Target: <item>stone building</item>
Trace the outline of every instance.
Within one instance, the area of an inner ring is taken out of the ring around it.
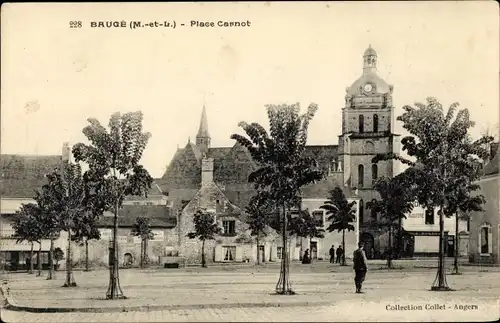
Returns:
[[[483,206],[484,212],[476,212],[470,215],[470,223],[469,261],[475,263],[500,263],[500,225],[499,186],[500,182],[499,171],[499,159],[498,146],[497,144],[495,157],[483,168],[483,176],[478,182],[481,188],[479,193],[485,196],[486,202]]]
[[[349,242],[349,248],[354,249],[359,237],[367,242],[367,248],[378,250],[384,246],[380,246],[379,233],[367,224],[378,220],[367,213],[364,203],[378,197],[371,184],[380,176],[392,177],[396,172],[396,162],[388,161],[372,164],[371,160],[377,153],[399,152],[398,135],[393,133],[394,108],[392,104],[392,96],[393,88],[377,75],[377,53],[370,47],[364,52],[362,74],[351,86],[346,89],[345,104],[342,110],[342,133],[339,137],[339,145],[312,145],[307,147],[306,152],[309,156],[314,157],[325,174],[325,178],[318,183],[303,188],[303,207],[308,209],[326,225],[325,216],[319,208],[320,204],[327,198],[329,190],[337,186],[342,187],[349,198],[357,201],[359,226]],[[195,144],[189,140],[184,148],[178,149],[158,183],[167,194],[174,208],[179,210],[195,196],[202,185],[202,168],[205,160],[209,160],[213,165],[213,183],[233,205],[243,209],[255,191],[248,181],[249,174],[257,168],[248,151],[237,143],[231,147],[212,147],[208,124],[206,108],[203,107],[200,124]],[[339,243],[339,233],[332,233],[310,246],[308,241],[302,249],[310,247],[312,256],[319,255],[323,257],[327,254],[331,244]],[[294,258],[298,258],[297,251]]]
[[[2,268],[22,269],[27,267],[27,260],[30,254],[31,244],[26,241],[18,242],[13,235],[14,231],[11,224],[22,204],[35,203],[33,199],[35,190],[39,189],[45,182],[45,174],[60,166],[62,161],[61,155],[52,155],[48,156],[36,155],[18,155],[2,154],[0,161],[0,200],[1,204],[0,225],[0,259]],[[44,268],[48,266],[48,254],[50,247],[50,239],[41,239],[41,262]],[[65,236],[61,235],[54,243],[54,247],[64,248],[65,244]],[[40,244],[35,242],[33,248],[36,254],[39,250]],[[34,262],[38,261],[35,257]]]

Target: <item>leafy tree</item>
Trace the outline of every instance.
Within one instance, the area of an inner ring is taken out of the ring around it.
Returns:
[[[310,213],[307,209],[305,210],[301,210],[298,216],[291,218],[290,225],[291,230],[291,234],[295,234],[298,238],[299,237],[309,238],[309,245],[312,245],[312,238],[324,238],[324,229],[320,228],[318,223]]]
[[[85,162],[89,168],[84,175],[85,182],[92,188],[88,192],[92,198],[89,199],[89,207],[94,214],[101,214],[108,209],[114,213],[112,261],[109,286],[106,295],[107,299],[115,299],[124,298],[119,282],[118,245],[117,241],[118,223],[117,216],[125,197],[129,195],[139,196],[146,195],[148,190],[151,186],[153,179],[145,168],[139,163],[151,134],[142,130],[143,115],[141,111],[122,114],[114,113],[111,117],[109,123],[109,131],[96,119],[92,118],[88,119],[89,125],[82,129],[90,144],[78,143],[73,148],[73,153],[75,160]]]
[[[406,214],[410,212],[413,208],[414,194],[413,196],[411,183],[407,183],[406,173],[402,173],[392,178],[381,177],[374,183],[373,187],[379,194],[382,200],[374,200],[367,202],[366,206],[375,214],[380,215],[380,220],[375,224],[379,227],[388,231],[388,240],[389,249],[386,254],[387,258],[387,264],[388,268],[394,268],[392,262],[394,251],[392,238],[394,230],[401,230],[401,221],[406,218]]]
[[[411,159],[404,158],[396,154],[389,154],[376,156],[373,161],[396,159],[411,166],[407,171],[415,185],[415,196],[419,204],[427,208],[439,208],[440,237],[438,270],[435,282],[432,287],[433,290],[449,290],[446,281],[444,270],[444,216],[453,216],[456,212],[456,208],[453,204],[458,191],[470,192],[471,188],[467,183],[472,182],[473,174],[462,170],[473,168],[485,154],[484,144],[492,141],[492,137],[483,137],[473,142],[469,134],[469,129],[474,126],[474,122],[470,120],[468,109],[463,109],[455,113],[459,103],[453,103],[446,113],[441,104],[434,98],[428,98],[426,104],[415,103],[415,107],[409,106],[404,106],[404,113],[396,119],[403,122],[403,127],[411,134],[402,139],[402,148]],[[466,180],[459,180],[460,176],[465,176]]]
[[[149,218],[141,217],[137,217],[135,222],[132,228],[131,233],[133,236],[137,236],[141,238],[141,248],[140,267],[143,268],[145,263],[147,263],[148,256],[147,255],[148,240],[153,239],[154,235],[152,231]]]
[[[89,271],[89,253],[88,244],[89,240],[100,240],[100,232],[97,227],[97,223],[98,215],[93,214],[91,211],[87,211],[75,220],[75,226],[73,230],[74,233],[71,239],[76,242],[81,246],[84,245],[85,247],[85,271]]]
[[[61,217],[57,210],[54,206],[56,202],[55,197],[51,195],[51,189],[49,184],[44,184],[41,189],[35,192],[36,194],[34,198],[40,210],[40,218],[39,218],[41,229],[43,233],[43,238],[50,240],[49,263],[49,268],[47,280],[55,279],[54,268],[54,240],[59,237],[61,229]],[[55,170],[46,176],[49,182],[50,183],[53,179],[53,175],[57,174],[57,170]]]
[[[256,236],[257,252],[257,264],[260,264],[259,242],[261,238],[266,236],[267,234],[266,228],[268,227],[268,215],[270,211],[270,207],[267,199],[263,198],[262,194],[258,194],[252,197],[249,202],[245,209],[249,215],[246,221],[251,231],[251,236]]]
[[[195,227],[193,232],[189,232],[186,236],[191,239],[197,238],[202,241],[202,267],[207,267],[205,257],[205,241],[215,239],[215,235],[219,235],[222,234],[222,229],[217,224],[213,215],[209,213],[204,210],[198,210],[194,215],[194,225]]]
[[[48,183],[42,186],[41,195],[44,203],[49,211],[46,215],[44,222],[55,235],[64,230],[68,234],[67,241],[68,247],[66,261],[66,280],[63,287],[76,287],[77,285],[74,279],[72,268],[72,260],[71,241],[74,240],[74,235],[78,224],[88,211],[86,200],[88,198],[87,187],[82,175],[82,170],[79,164],[68,163],[63,166],[62,171],[54,171],[47,175]]]
[[[342,232],[342,246],[343,250],[342,265],[346,266],[345,257],[345,230],[354,231],[355,229],[353,224],[356,220],[356,212],[354,207],[357,203],[355,201],[349,202],[346,197],[343,191],[340,187],[335,187],[330,193],[328,198],[320,208],[326,210],[327,220],[331,222],[327,228],[328,232],[334,232],[332,231]]]
[[[247,149],[258,166],[258,169],[249,175],[249,182],[253,184],[258,191],[265,191],[270,202],[275,205],[280,214],[282,225],[282,238],[283,242],[280,277],[275,291],[280,294],[294,294],[289,282],[289,257],[287,249],[287,211],[300,204],[301,187],[314,182],[323,178],[323,174],[318,168],[315,160],[305,155],[308,127],[317,110],[317,105],[311,104],[305,114],[300,115],[300,104],[266,105],[270,127],[270,134],[258,123],[239,122],[239,126],[245,131],[247,137],[235,133],[230,137]]]
[[[470,159],[470,163],[454,169],[454,182],[449,185],[447,191],[447,204],[445,207],[445,214],[450,214],[455,215],[455,237],[454,272],[451,274],[460,275],[458,263],[460,241],[459,238],[459,220],[468,220],[470,213],[484,211],[482,205],[487,202],[482,194],[475,193],[481,188],[475,181],[479,179],[481,175],[481,165],[479,161],[475,159]],[[483,151],[483,158],[487,152]]]
[[[64,253],[61,248],[57,247],[54,251],[54,259],[56,263],[55,262],[56,269],[57,271],[59,261],[64,259]]]
[[[33,274],[33,246],[34,242],[38,242],[41,247],[41,240],[43,236],[43,229],[41,226],[41,213],[42,211],[39,206],[33,203],[29,203],[22,205],[19,211],[17,211],[17,215],[14,219],[12,225],[14,232],[14,236],[17,237],[17,243],[24,241],[29,242],[31,246],[30,255],[30,266],[27,273]]]

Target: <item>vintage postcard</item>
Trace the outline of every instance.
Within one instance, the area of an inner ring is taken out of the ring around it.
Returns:
[[[1,46],[0,275],[1,321],[9,322],[168,322],[191,321],[224,322],[426,322],[496,321],[500,315],[499,111],[499,10],[496,1],[426,2],[269,2],[115,3],[4,3],[1,8]]]

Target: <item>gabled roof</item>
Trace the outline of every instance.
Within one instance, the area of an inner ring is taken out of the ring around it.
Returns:
[[[497,150],[495,154],[493,159],[487,164],[486,165],[483,170],[483,176],[488,176],[495,175],[499,173],[499,152],[497,147]]]
[[[1,179],[12,179],[35,180],[45,180],[45,175],[60,167],[62,162],[62,155],[49,155],[45,156],[39,155],[26,155],[2,154],[0,158],[0,171]]]
[[[0,195],[3,197],[33,197],[35,190],[40,189],[42,185],[46,183],[45,175],[61,167],[62,159],[61,155],[26,155],[2,154],[0,157]]]
[[[195,208],[196,209],[211,209],[216,210],[217,213],[222,214],[228,215],[229,214],[238,216],[243,213],[242,209],[235,205],[229,200],[221,189],[213,182],[210,182],[203,185],[184,208],[185,209]],[[217,199],[219,202],[219,206],[223,206],[223,209],[219,209],[217,203]]]

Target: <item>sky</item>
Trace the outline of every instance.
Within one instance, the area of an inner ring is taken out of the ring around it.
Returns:
[[[212,146],[232,146],[231,134],[240,132],[238,121],[257,122],[267,125],[266,104],[300,103],[304,110],[312,101],[320,107],[309,129],[309,144],[336,144],[341,130],[341,110],[344,104],[345,89],[361,76],[364,50],[370,45],[378,52],[378,74],[394,87],[394,103],[397,115],[402,114],[402,106],[424,101],[427,96],[434,96],[446,107],[456,101],[469,110],[472,118],[477,124],[471,134],[477,137],[486,130],[497,134],[499,121],[499,6],[493,2],[384,2],[214,3],[3,4],[1,20],[1,154],[60,154],[63,142],[77,143],[85,140],[82,130],[91,116],[107,125],[111,113],[141,110],[144,114],[144,129],[152,134],[141,161],[155,178],[161,177],[177,148],[186,146],[189,137],[194,141],[199,125],[202,108],[206,106]],[[91,21],[176,21],[177,28],[90,28]],[[251,21],[250,27],[228,28],[190,28],[190,20],[207,21]],[[69,28],[69,21],[82,21],[83,28]],[[395,132],[405,135],[400,123],[396,122]]]

